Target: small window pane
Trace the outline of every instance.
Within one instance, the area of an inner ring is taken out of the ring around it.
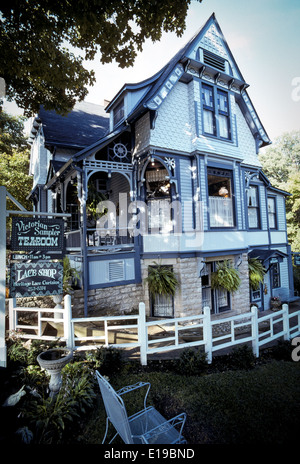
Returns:
[[[210,111],[204,110],[203,113],[204,131],[206,133],[210,134],[214,134],[214,122],[213,120],[214,116],[212,112]]]
[[[258,200],[257,187],[255,186],[251,186],[248,191],[247,199],[248,203],[248,220],[249,228],[259,228],[259,215]]]
[[[219,125],[220,137],[225,138],[229,138],[228,123],[228,117],[223,115],[219,115]]]
[[[227,96],[226,94],[222,92],[218,92],[218,107],[219,111],[223,112],[227,114],[228,114],[228,101]]]
[[[273,198],[268,198],[268,208],[269,226],[271,228],[276,228],[276,216],[275,199]]]
[[[203,104],[205,106],[212,108],[214,107],[213,96],[213,90],[212,88],[207,86],[203,86],[202,92]]]

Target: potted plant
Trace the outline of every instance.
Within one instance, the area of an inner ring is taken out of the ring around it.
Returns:
[[[152,297],[154,297],[157,295],[163,295],[169,297],[173,297],[179,285],[178,280],[174,273],[173,269],[169,266],[158,264],[157,262],[153,262],[154,266],[149,266],[148,271],[148,276],[145,280],[148,284],[149,292]]]
[[[261,283],[263,283],[266,270],[261,262],[256,258],[248,258],[249,278],[249,282],[250,288],[254,291],[259,289],[260,282]]]
[[[69,259],[66,255],[63,259],[63,295],[68,294],[72,292],[72,286],[74,282],[76,284],[80,277],[79,273],[78,272],[75,268],[71,266]]]
[[[270,302],[270,309],[272,310],[276,310],[280,308],[282,304],[281,299],[279,297],[273,296],[275,297],[271,297]]]
[[[211,287],[214,289],[224,289],[230,292],[234,292],[240,287],[241,280],[239,276],[239,272],[234,268],[230,260],[225,260],[218,263],[216,267],[216,271],[211,274]]]
[[[56,304],[55,308],[58,309],[62,309],[62,300],[64,296],[64,295],[69,294],[72,292],[72,286],[75,279],[75,283],[79,280],[80,276],[78,272],[75,268],[71,266],[69,259],[66,255],[63,259],[63,293],[58,295],[53,295],[52,298],[55,304]],[[62,316],[59,313],[55,315],[58,318]]]

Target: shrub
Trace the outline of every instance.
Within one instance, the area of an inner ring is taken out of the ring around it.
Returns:
[[[122,355],[121,350],[116,348],[111,347],[105,348],[107,347],[96,348],[98,350],[88,353],[87,358],[95,363],[95,368],[100,370],[102,375],[109,375],[115,372],[120,370],[123,364]]]
[[[78,421],[82,415],[87,413],[92,407],[96,395],[94,389],[94,379],[93,372],[84,363],[69,363],[62,371],[62,385],[60,390],[54,398],[50,397],[46,398],[40,395],[28,397],[23,406],[22,411],[22,415],[26,425],[19,432],[21,437],[28,440],[30,436],[34,443],[43,444],[59,443],[66,439],[67,435],[72,433],[72,428],[74,424],[78,425]],[[73,421],[76,417],[77,421]]]
[[[47,342],[40,340],[33,340],[29,342],[24,343],[20,338],[14,338],[9,341],[8,348],[8,357],[10,361],[16,362],[24,366],[31,365],[38,365],[37,360],[37,356],[42,352],[55,347],[59,346],[59,341],[55,340]]]
[[[291,344],[291,341],[285,340],[279,340],[278,343],[271,348],[272,357],[277,360],[292,361],[292,352],[294,348]]]
[[[186,348],[182,353],[178,361],[177,366],[175,364],[175,370],[179,373],[186,375],[198,375],[204,372],[204,371],[207,366],[207,357],[206,353],[198,349]]]
[[[251,369],[254,367],[256,359],[253,353],[251,348],[246,345],[241,345],[243,346],[234,347],[231,352],[228,356],[229,366],[230,364],[231,369],[238,370],[242,369],[247,370]]]

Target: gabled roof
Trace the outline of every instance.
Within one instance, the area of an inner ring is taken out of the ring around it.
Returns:
[[[200,42],[206,38],[205,36],[211,32],[210,30],[213,26],[216,30],[216,34],[223,48],[223,54],[231,61],[231,75],[227,75],[237,86],[240,90],[240,94],[236,94],[238,101],[253,135],[260,138],[263,146],[271,143],[269,138],[254,108],[246,89],[249,85],[245,81],[238,67],[221,30],[214,13],[210,17],[182,49],[178,51],[174,57],[158,72],[151,78],[138,84],[125,84],[122,88],[112,100],[106,109],[109,111],[117,100],[127,91],[134,88],[137,89],[148,84],[148,89],[137,103],[131,110],[126,119],[128,123],[132,122],[143,113],[147,110],[156,110],[171,91],[178,80],[182,77],[185,72],[185,68],[190,61],[199,68],[205,68],[193,51],[199,42],[205,49],[206,44]],[[215,70],[215,75],[225,76],[225,73],[217,73]],[[211,48],[211,45],[206,48]]]
[[[79,150],[92,144],[103,137],[107,133],[109,125],[109,118],[104,109],[104,106],[86,102],[80,102],[75,105],[73,109],[68,115],[64,116],[58,114],[54,111],[46,111],[42,106],[38,115],[33,122],[31,134],[31,139],[34,138],[38,125],[42,124],[45,141],[45,145],[49,147],[53,146],[58,147],[71,148]]]

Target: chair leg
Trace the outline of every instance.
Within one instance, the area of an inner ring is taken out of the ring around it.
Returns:
[[[106,427],[105,434],[103,439],[102,444],[104,444],[107,434],[108,430],[108,418],[106,418]]]

